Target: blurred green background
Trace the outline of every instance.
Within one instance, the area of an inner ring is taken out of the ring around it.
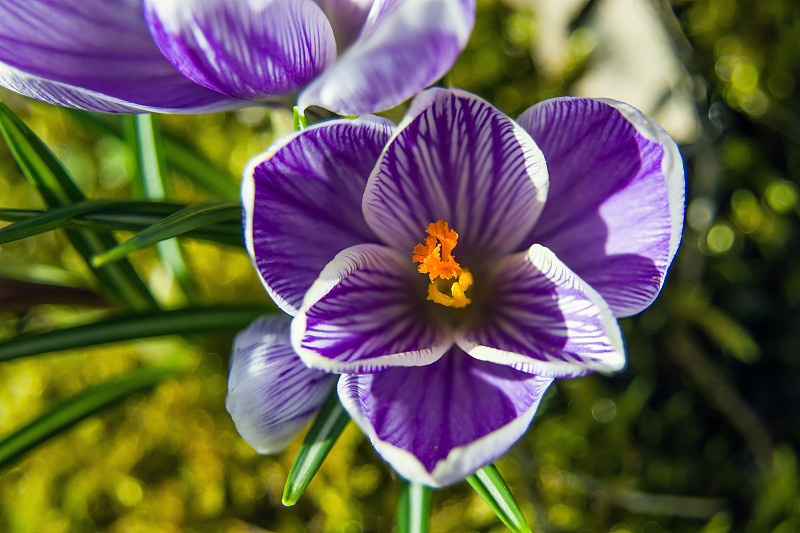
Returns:
[[[509,0],[478,2],[477,26],[466,52],[443,82],[479,93],[513,117],[540,99],[563,95],[606,96],[628,101],[657,119],[680,142],[688,175],[687,221],[682,246],[660,299],[641,315],[623,320],[630,365],[622,374],[559,381],[550,390],[528,434],[498,464],[532,526],[544,532],[800,532],[800,481],[796,456],[800,435],[800,101],[800,4],[795,0]],[[0,471],[0,532],[254,532],[391,532],[398,493],[393,474],[351,423],[298,505],[286,509],[279,502],[299,439],[282,455],[261,458],[239,438],[223,406],[231,334],[159,337],[24,358],[0,364],[0,439],[78,391],[147,365],[176,362],[189,371],[87,419]],[[0,336],[4,337],[95,321],[114,311],[97,289],[86,266],[59,230],[0,246]],[[47,143],[90,199],[138,196],[134,153],[113,130],[123,123],[112,117],[106,130],[86,116],[2,92],[1,98]],[[164,135],[195,149],[230,183],[210,193],[174,169],[170,169],[168,199],[192,204],[234,191],[244,164],[293,127],[289,112],[254,108],[198,117],[158,116]],[[182,238],[186,274],[165,269],[153,247],[133,254],[130,259],[162,306],[270,304],[243,248]],[[434,493],[431,530],[435,532],[504,531],[502,524],[465,482]],[[0,148],[0,208],[44,208],[3,144]],[[398,120],[402,108],[387,114]]]

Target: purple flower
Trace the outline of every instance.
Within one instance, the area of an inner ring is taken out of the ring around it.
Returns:
[[[94,111],[118,113],[160,112],[195,113],[223,110],[260,101],[268,103],[285,102],[299,94],[298,106],[318,105],[340,114],[352,115],[392,108],[440,78],[452,65],[466,43],[474,22],[475,0],[4,0],[0,5],[0,86],[50,103]]]
[[[293,318],[280,341],[266,338],[260,349],[265,360],[278,342],[283,358],[274,374],[253,377],[249,385],[229,390],[230,403],[251,402],[246,414],[231,410],[240,432],[257,448],[279,429],[258,425],[261,418],[273,420],[289,409],[307,413],[319,405],[324,373],[339,374],[338,393],[343,405],[382,456],[401,475],[417,483],[440,486],[459,481],[504,453],[527,429],[552,379],[621,370],[626,360],[617,318],[644,310],[658,295],[681,238],[685,186],[682,162],[676,145],[658,125],[625,103],[581,98],[552,99],[535,105],[514,122],[481,99],[461,91],[433,89],[418,95],[400,126],[372,116],[323,123],[280,140],[247,169],[243,189],[244,219],[248,249],[269,294]],[[239,359],[253,349],[238,343],[234,350],[231,384],[246,381]],[[295,392],[290,401],[282,391],[289,387]]]

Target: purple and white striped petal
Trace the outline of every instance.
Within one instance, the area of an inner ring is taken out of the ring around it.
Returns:
[[[146,20],[154,40],[166,58],[186,77],[203,86],[234,97],[256,99],[289,93],[303,86],[336,59],[336,44],[330,24],[319,6],[311,0],[234,0],[218,1],[196,0],[144,0]]]
[[[242,189],[243,213],[246,243],[252,259],[270,295],[283,310],[292,315],[296,314],[305,293],[325,266],[342,250],[355,244],[378,241],[366,224],[361,213],[361,200],[367,179],[378,157],[393,131],[393,123],[378,117],[365,116],[355,120],[342,120],[327,122],[287,137],[273,145],[268,152],[252,161],[245,172]]]
[[[676,253],[682,232],[685,189],[685,176],[680,154],[674,141],[651,119],[629,106],[615,101],[580,98],[561,98],[542,102],[533,106],[519,118],[519,124],[530,133],[545,154],[550,175],[550,191],[544,212],[526,242],[537,242],[548,247],[575,272],[601,294],[617,316],[628,316],[639,312],[651,304],[661,289],[668,269]]]
[[[395,0],[391,2],[375,2],[361,35],[337,61],[301,93],[297,105],[302,109],[311,105],[317,105],[343,115],[355,115],[383,110],[396,106],[439,79],[450,69],[465,46],[474,26],[475,0]]]
[[[457,344],[472,356],[479,359],[507,365],[523,371],[556,378],[581,376],[596,371],[619,371],[625,366],[625,354],[620,330],[616,320],[603,298],[573,273],[549,250],[539,245],[533,245],[528,252],[508,256],[496,264],[489,280],[492,299],[485,305],[483,321],[457,336]]]
[[[275,453],[283,449],[307,423],[325,401],[335,384],[336,376],[307,368],[291,347],[289,334],[290,318],[284,315],[270,315],[258,319],[235,337],[232,353],[226,407],[243,439],[261,454]]]
[[[333,30],[338,51],[342,51],[357,38],[361,32],[375,0],[315,0],[328,18]]]
[[[142,16],[142,0],[4,0],[0,4],[0,85],[19,93],[53,104],[100,112],[121,113],[157,112],[194,113],[218,111],[242,105],[244,103],[200,86],[182,76],[163,56],[153,42]]]
[[[368,225],[388,244],[401,250],[410,250],[425,237],[424,232],[430,223],[443,220],[460,235],[456,255],[460,262],[482,261],[504,255],[518,248],[535,223],[544,205],[548,187],[547,170],[542,153],[528,134],[498,110],[476,96],[457,90],[430,89],[415,99],[406,117],[379,160],[364,193],[363,209]]]
[[[505,366],[473,359],[457,348],[453,348],[435,363],[424,367],[394,368],[370,375],[342,375],[338,387],[339,397],[344,407],[363,432],[367,434],[376,450],[400,475],[411,481],[434,487],[440,487],[460,481],[504,454],[527,430],[543,396],[552,379],[521,372]]]
[[[394,366],[409,366],[428,365],[437,359],[454,344],[451,335],[427,317],[426,280],[416,272],[408,256],[381,245],[363,244],[346,249],[336,256],[325,268],[307,293],[300,311],[292,323],[292,344],[307,366],[330,372],[345,373],[370,373]]]

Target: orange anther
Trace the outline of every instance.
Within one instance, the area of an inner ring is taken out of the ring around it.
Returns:
[[[420,263],[418,271],[429,275],[431,283],[437,278],[448,279],[456,278],[461,275],[461,268],[451,254],[457,243],[458,235],[454,230],[449,230],[446,222],[440,220],[429,225],[426,231],[429,235],[426,239],[424,244],[420,243],[414,247],[412,261]]]

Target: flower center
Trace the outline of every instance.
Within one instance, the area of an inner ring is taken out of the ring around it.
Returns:
[[[423,243],[417,244],[413,251],[412,261],[419,264],[418,272],[429,275],[430,281],[427,299],[444,306],[459,308],[465,307],[472,302],[466,295],[466,291],[470,288],[473,282],[472,274],[466,268],[462,268],[451,254],[457,243],[458,235],[454,230],[449,229],[446,222],[440,220],[429,225],[426,231],[429,235]]]

